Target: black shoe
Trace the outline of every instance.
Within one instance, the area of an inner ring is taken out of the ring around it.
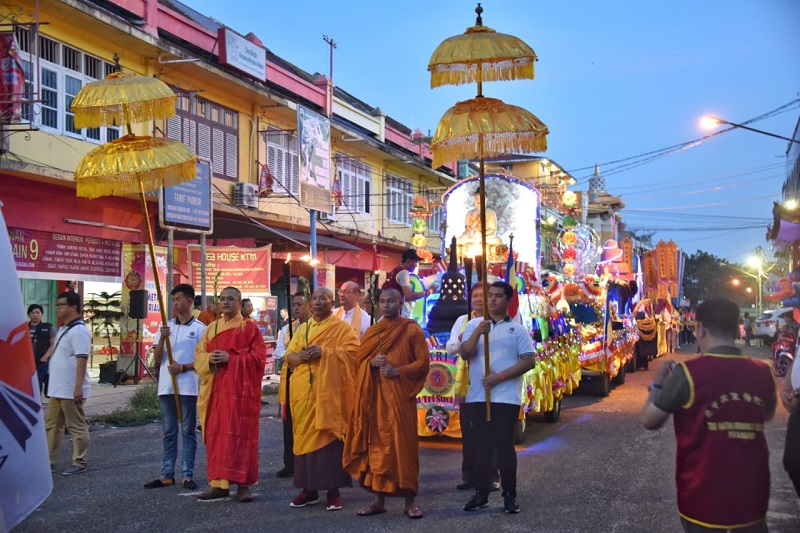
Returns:
[[[495,481],[490,484],[490,492],[496,492],[500,491],[501,486],[499,481]]]
[[[463,481],[463,482],[457,485],[456,488],[458,490],[469,490],[474,488],[473,484],[471,482],[467,481]]]
[[[476,492],[474,496],[466,503],[463,509],[466,511],[475,511],[484,508],[488,507],[489,504],[488,497]]]
[[[276,477],[281,478],[286,478],[293,477],[293,470],[292,470],[285,467],[284,468],[280,470],[276,473]]]
[[[516,501],[515,497],[508,493],[504,495],[504,509],[506,513],[511,514],[515,514],[520,512],[520,508]]]

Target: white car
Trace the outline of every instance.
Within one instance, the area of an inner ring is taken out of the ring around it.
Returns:
[[[768,310],[763,312],[758,318],[755,323],[754,336],[763,340],[765,344],[771,344],[777,338],[777,333],[786,323],[786,318],[791,316],[794,308],[788,307],[774,310]]]

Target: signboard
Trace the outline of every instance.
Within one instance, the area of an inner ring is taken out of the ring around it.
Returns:
[[[299,144],[299,170],[300,180],[299,185],[300,205],[305,208],[332,214],[331,189],[330,125],[328,118],[298,105],[297,110],[297,123]]]
[[[199,160],[196,165],[197,171],[196,177],[191,181],[173,186],[162,188],[160,198],[160,224],[162,228],[201,233],[211,233],[213,229],[211,162],[207,160]]]
[[[260,81],[266,81],[266,49],[248,40],[242,36],[225,27],[220,27],[218,31],[219,54],[218,56],[220,64],[232,67]]]
[[[234,287],[246,294],[270,294],[270,284],[271,246],[256,248],[242,248],[233,246],[213,247],[206,247],[206,287],[214,288],[215,277],[219,274],[217,285],[218,292],[229,286]],[[196,287],[201,287],[201,253],[199,245],[189,245],[189,278],[192,285]]]
[[[120,241],[17,228],[8,228],[8,233],[16,268],[21,278],[55,280],[78,278],[85,281],[122,282],[122,245]]]

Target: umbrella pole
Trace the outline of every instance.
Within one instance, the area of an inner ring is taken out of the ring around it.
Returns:
[[[481,257],[483,297],[484,311],[484,320],[489,320],[487,276],[488,278],[487,261],[486,224],[486,202],[485,179],[485,168],[483,152],[483,135],[479,134],[478,144],[479,146],[479,154],[480,206],[481,232]],[[490,357],[489,336],[484,334],[484,377],[488,376],[491,372],[490,365]],[[485,388],[486,408],[486,422],[491,421],[491,392],[489,388]]]
[[[152,269],[155,283],[161,316],[162,324],[167,324],[168,322],[165,305],[160,283],[157,266],[152,231],[146,201],[144,186],[140,178],[139,180],[141,205],[146,226]],[[179,424],[183,422],[183,420],[177,380],[175,375],[170,372],[173,387]],[[170,339],[168,335],[165,339],[166,350],[169,364],[172,365],[174,361],[172,354]]]

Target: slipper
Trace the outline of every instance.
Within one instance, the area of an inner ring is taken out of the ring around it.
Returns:
[[[413,519],[419,519],[423,517],[423,513],[419,507],[415,505],[413,508],[408,509],[408,508],[404,510],[404,513],[408,518]]]
[[[362,509],[357,512],[357,516],[361,516],[363,517],[386,513],[388,511],[384,508],[377,508],[373,506],[369,506]]]

